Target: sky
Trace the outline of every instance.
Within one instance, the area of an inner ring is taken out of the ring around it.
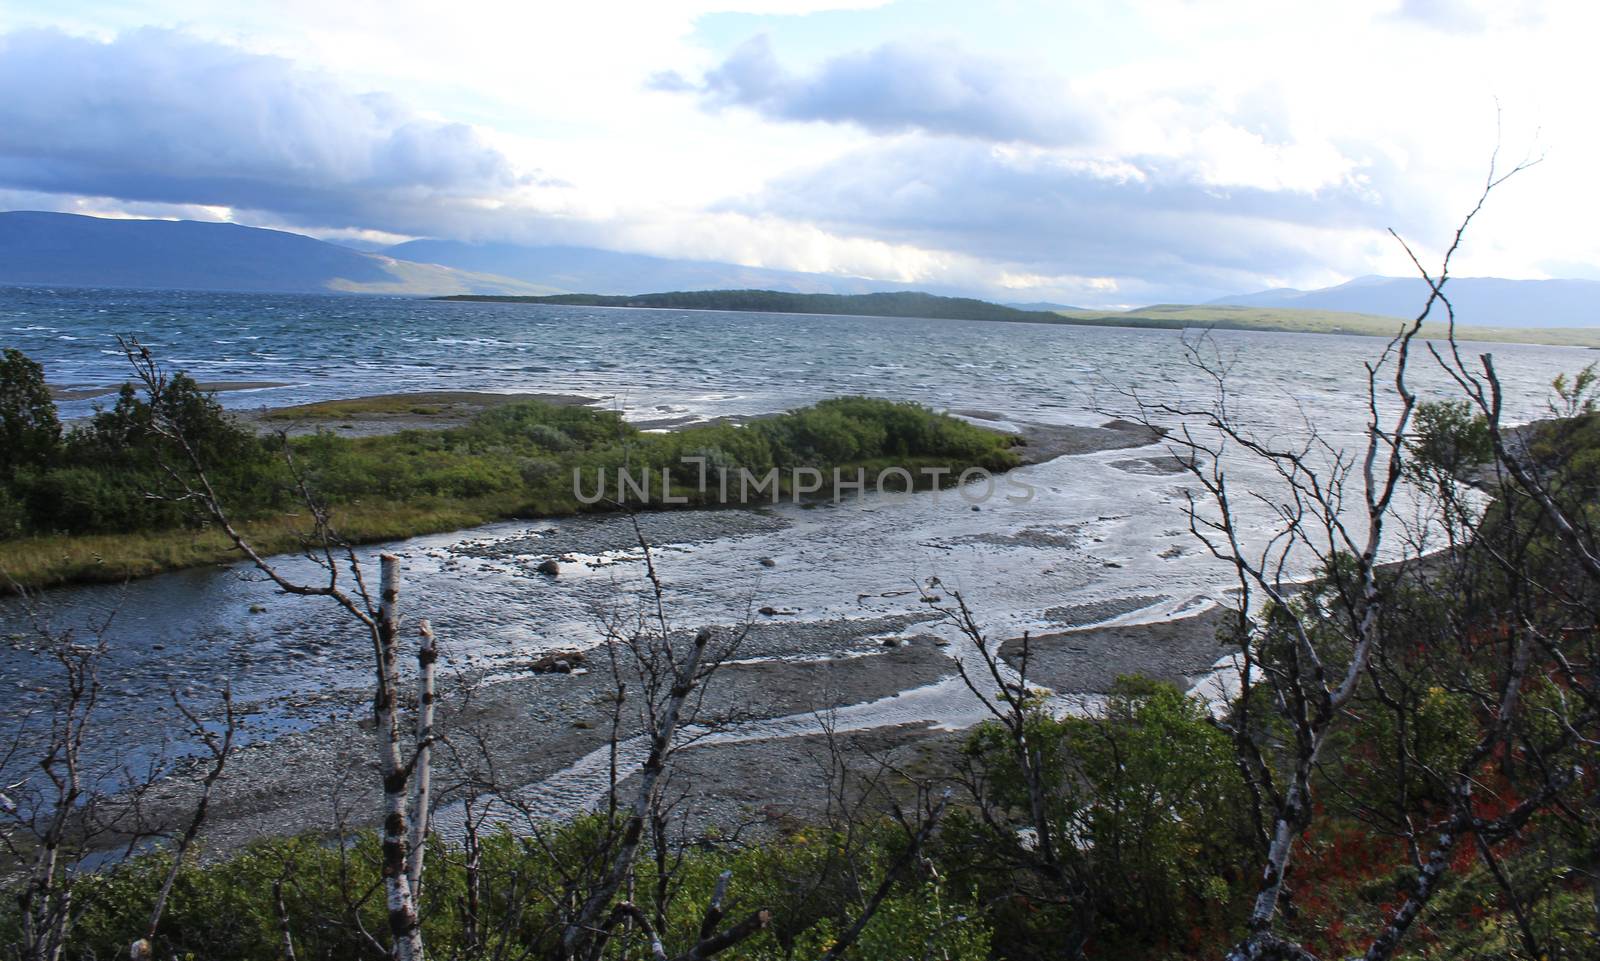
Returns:
[[[208,0],[5,0],[0,22],[0,208],[229,221],[369,244],[421,238],[564,244],[969,290],[995,299],[1105,306],[1194,301],[1280,286],[1308,288],[1412,269],[1391,228],[1433,264],[1481,190],[1493,159],[1501,171],[1538,161],[1496,190],[1455,263],[1456,275],[1600,278],[1599,126],[1594,121],[1600,4],[1500,0],[681,0],[488,3],[481,0],[288,0],[225,5]]]

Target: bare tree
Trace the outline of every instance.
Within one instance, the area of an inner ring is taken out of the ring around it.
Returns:
[[[1018,874],[1026,879],[1022,889],[1039,901],[1065,903],[1077,908],[1078,920],[1069,930],[1059,932],[1062,957],[1081,958],[1092,929],[1091,902],[1086,895],[1088,883],[1067,854],[1073,839],[1060,837],[1057,816],[1062,773],[1034,738],[1040,693],[1028,684],[1031,636],[1023,634],[1017,669],[1012,670],[960,591],[943,587],[951,603],[940,609],[968,641],[975,664],[966,657],[957,658],[958,673],[970,693],[982,704],[1000,735],[1008,761],[1019,775],[1027,809],[1024,826],[1004,821],[1003,804],[996,799],[987,772],[967,764],[961,778],[973,810],[992,838],[1020,838],[1018,843],[994,845],[988,851],[994,870]]]
[[[1594,678],[1565,656],[1573,625],[1592,639],[1600,560],[1587,520],[1575,518],[1501,425],[1505,399],[1489,354],[1470,365],[1460,356],[1446,284],[1452,258],[1490,193],[1507,178],[1492,169],[1478,202],[1459,227],[1435,277],[1418,265],[1430,292],[1420,311],[1366,368],[1366,444],[1354,454],[1334,446],[1307,420],[1300,440],[1287,444],[1255,435],[1231,407],[1227,366],[1188,343],[1190,361],[1215,387],[1210,407],[1142,402],[1145,421],[1178,422],[1170,438],[1202,492],[1189,503],[1190,531],[1237,576],[1239,693],[1222,724],[1232,735],[1259,826],[1261,882],[1230,960],[1314,957],[1282,932],[1291,900],[1295,855],[1323,803],[1340,805],[1376,830],[1402,841],[1411,880],[1401,901],[1374,916],[1363,957],[1391,958],[1468,849],[1497,883],[1530,957],[1545,951],[1503,858],[1536,816],[1564,811],[1585,770],[1580,757],[1595,738]],[[1485,419],[1500,482],[1491,489],[1500,523],[1484,524],[1447,472],[1419,473],[1413,448],[1419,400],[1410,378],[1422,344]],[[1417,737],[1421,699],[1440,689],[1460,702],[1471,736],[1451,750],[1424,750]],[[1537,531],[1522,521],[1540,517],[1589,584],[1579,591],[1565,588],[1560,567],[1534,557]],[[1383,784],[1354,785],[1347,770],[1365,728],[1390,752],[1376,760],[1386,777]],[[1228,469],[1241,456],[1266,467],[1277,488],[1239,491]],[[1528,705],[1526,694],[1543,680],[1575,693],[1558,704]],[[1400,504],[1413,496],[1429,501],[1439,514],[1408,527]],[[1442,312],[1449,321],[1449,338],[1442,347],[1421,340],[1423,323]],[[1243,515],[1247,506],[1270,519],[1268,536],[1252,538]],[[1444,551],[1429,556],[1424,528],[1444,524]],[[1556,723],[1554,736],[1533,721],[1535,714]],[[1306,568],[1315,575],[1309,584],[1295,578]]]
[[[170,778],[164,758],[153,756],[141,770],[116,761],[105,722],[100,669],[106,655],[110,618],[94,627],[91,638],[81,643],[72,632],[53,632],[34,609],[36,654],[54,665],[57,676],[46,710],[20,717],[0,760],[0,848],[14,877],[20,936],[12,955],[22,961],[56,961],[64,955],[76,924],[90,905],[79,893],[81,875],[94,860],[124,858],[148,846],[169,842],[171,861],[149,914],[144,934],[130,946],[134,959],[149,957],[170,893],[186,857],[206,822],[211,794],[232,755],[237,724],[230,692],[224,688],[219,729],[172,691],[168,694],[187,727],[179,734],[200,744],[208,756],[196,798],[161,816],[148,811],[143,802],[157,784]]]
[[[388,916],[389,953],[397,961],[420,961],[424,954],[419,905],[431,800],[431,753],[438,736],[434,730],[435,669],[438,653],[433,633],[426,619],[418,624],[416,716],[409,732],[405,729],[401,671],[400,559],[391,553],[380,555],[377,597],[369,590],[365,566],[355,548],[338,533],[325,506],[316,498],[285,442],[283,452],[303,503],[312,520],[305,554],[323,570],[323,580],[312,584],[293,580],[253,547],[232,519],[229,508],[212,483],[200,451],[161,403],[170,381],[149,350],[134,339],[122,341],[123,349],[148,395],[152,416],[149,428],[177,452],[177,462],[162,465],[174,489],[169,497],[194,504],[275,587],[292,596],[328,598],[368,634],[373,648],[373,710],[377,733],[376,748],[383,793],[381,816],[382,868]]]
[[[144,936],[132,945],[130,954],[134,961],[141,961],[153,957],[153,944],[174,885],[182,868],[185,857],[198,837],[206,819],[212,794],[216,784],[223,775],[232,753],[237,724],[230,686],[225,685],[222,693],[223,715],[223,728],[220,733],[212,731],[175,693],[172,697],[174,706],[184,718],[196,738],[202,743],[210,757],[210,764],[200,782],[200,792],[187,823],[173,843],[170,865],[155,899]]]

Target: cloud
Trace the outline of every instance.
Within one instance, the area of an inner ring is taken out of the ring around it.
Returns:
[[[405,231],[418,225],[395,222],[505,192],[529,181],[504,155],[484,143],[470,126],[423,117],[387,94],[354,94],[327,77],[278,58],[253,54],[168,30],[140,29],[105,42],[48,31],[23,31],[0,38],[0,116],[0,186],[21,190],[118,198],[122,200],[277,211],[326,226],[380,227]]]
[[[1461,33],[1476,33],[1485,29],[1489,23],[1486,14],[1472,3],[1461,0],[1403,0],[1393,14],[1396,19],[1412,22],[1448,32]]]
[[[1359,270],[1394,215],[1370,180],[1357,179],[1316,191],[1275,190],[1252,186],[1222,187],[1203,181],[1203,172],[1162,158],[1103,161],[1068,159],[1053,152],[923,137],[870,145],[838,160],[776,180],[764,191],[729,205],[747,215],[811,220],[827,231],[931,249],[957,251],[1020,274],[1113,278],[1124,293],[1141,290],[1194,299],[1299,280],[1331,279],[1340,267]],[[1387,183],[1388,173],[1375,167],[1370,176]]]
[[[697,84],[674,72],[656,74],[650,85],[657,90],[695,93],[708,110],[744,107],[771,121],[849,123],[875,133],[921,132],[1000,142],[1016,142],[1058,146],[1085,141],[1096,125],[1090,110],[1075,102],[1061,79],[1031,74],[1012,63],[977,56],[949,44],[890,43],[830,59],[809,75],[794,74],[780,63],[769,39],[764,33],[744,42]]]

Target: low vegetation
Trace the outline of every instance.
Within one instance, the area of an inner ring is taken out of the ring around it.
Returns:
[[[340,535],[357,542],[389,539],[515,517],[539,517],[615,509],[621,502],[644,508],[772,502],[795,488],[797,471],[818,471],[827,490],[835,475],[874,483],[882,470],[899,466],[926,482],[922,467],[943,468],[947,480],[974,466],[1000,472],[1017,464],[1013,439],[913,404],[860,397],[839,398],[742,426],[712,423],[669,433],[642,432],[611,411],[530,400],[492,407],[462,426],[349,439],[326,432],[288,439],[258,437],[232,421],[211,396],[183,374],[175,374],[153,410],[145,394],[128,384],[113,403],[70,431],[61,428],[38,365],[12,349],[0,369],[0,429],[7,435],[0,465],[0,569],[22,586],[81,580],[115,580],[181,566],[236,559],[232,544],[180,492],[190,455],[150,427],[157,415],[180,429],[239,528],[265,553],[297,550],[305,537],[301,483],[331,510]],[[329,403],[310,413],[334,420],[375,410],[433,414],[439,402],[381,398]],[[740,485],[740,472],[769,483]],[[904,483],[893,474],[885,484],[896,489]]]
[[[427,881],[417,898],[418,942],[439,958],[704,958],[724,918],[753,917],[727,957],[758,959],[1171,959],[1179,957],[1573,959],[1591,956],[1600,893],[1594,748],[1600,705],[1593,666],[1600,658],[1600,578],[1592,570],[1600,424],[1590,373],[1557,384],[1556,419],[1518,434],[1519,460],[1506,460],[1507,434],[1469,404],[1418,404],[1413,428],[1395,442],[1409,483],[1447,499],[1482,462],[1539,471],[1535,488],[1502,479],[1486,515],[1440,511],[1458,537],[1451,551],[1381,567],[1338,549],[1304,589],[1243,611],[1218,637],[1250,660],[1238,694],[1207,704],[1168,684],[1122,677],[1092,716],[1060,716],[1044,692],[1010,680],[960,596],[952,611],[973,646],[961,676],[992,713],[944,763],[889,767],[864,802],[819,819],[766,818],[763,835],[726,835],[713,828],[675,835],[666,809],[617,805],[616,797],[598,813],[511,834],[481,822],[469,837],[428,836]],[[397,956],[385,930],[384,845],[371,833],[265,839],[226,859],[174,861],[162,850],[75,877],[62,959],[121,957],[133,941],[145,957],[271,959]],[[861,451],[824,406],[775,434],[753,433],[773,460]],[[562,942],[601,864],[622,865],[628,883],[611,891],[604,935],[577,954]],[[461,435],[459,449],[528,430],[520,404]],[[583,425],[617,424],[568,407],[533,419],[583,444]],[[1318,705],[1326,678],[1342,676],[1360,656],[1366,665],[1335,710]],[[1292,818],[1296,855],[1285,874],[1271,872],[1277,824]],[[0,940],[28,941],[21,899],[0,908]],[[1251,922],[1264,884],[1278,885],[1270,927]],[[8,450],[47,450],[54,431],[44,422]],[[818,793],[847,800],[856,788],[841,780]],[[692,659],[671,686],[691,690]],[[898,425],[892,404],[869,422]]]
[[[1407,324],[1407,319],[1327,310],[1197,305],[1155,305],[1122,311],[1067,308],[1049,310],[1021,309],[969,298],[945,297],[917,292],[888,292],[854,295],[806,294],[761,290],[719,290],[654,293],[623,296],[576,294],[541,296],[454,295],[441,300],[587,306],[765,312],[988,321],[1182,330],[1196,328],[1392,337]],[[1456,340],[1600,348],[1600,332],[1590,328],[1488,327],[1457,326]],[[1451,331],[1442,323],[1427,323],[1420,332],[1424,338],[1445,339]]]

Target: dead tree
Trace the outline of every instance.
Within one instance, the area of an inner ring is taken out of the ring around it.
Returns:
[[[77,862],[92,849],[103,803],[107,795],[85,764],[84,752],[99,702],[98,664],[105,650],[103,638],[90,645],[75,644],[70,637],[49,639],[50,655],[61,668],[62,684],[54,695],[43,746],[32,744],[21,724],[0,764],[6,783],[0,795],[0,841],[13,864],[24,867],[16,894],[22,939],[15,947],[18,961],[59,961],[84,906],[76,898]]]
[[[1469,845],[1500,884],[1528,951],[1539,957],[1542,948],[1501,861],[1507,846],[1542,812],[1564,809],[1586,770],[1576,759],[1593,738],[1595,702],[1570,704],[1554,712],[1563,733],[1553,738],[1534,734],[1524,696],[1537,673],[1548,670],[1584,692],[1593,692],[1593,677],[1569,664],[1548,618],[1551,593],[1526,555],[1526,533],[1512,523],[1494,531],[1457,530],[1443,555],[1426,564],[1415,529],[1410,540],[1399,503],[1414,493],[1411,442],[1419,399],[1410,382],[1424,322],[1443,313],[1451,323],[1448,348],[1426,347],[1488,421],[1495,464],[1511,481],[1494,491],[1498,503],[1529,499],[1567,547],[1576,566],[1600,584],[1595,543],[1518,453],[1498,424],[1505,400],[1487,354],[1474,369],[1460,356],[1446,284],[1452,257],[1490,192],[1506,178],[1491,171],[1481,197],[1457,231],[1436,277],[1422,270],[1430,292],[1418,315],[1403,326],[1366,371],[1366,442],[1354,453],[1332,446],[1307,419],[1301,438],[1289,443],[1259,437],[1231,408],[1226,368],[1189,343],[1189,359],[1215,386],[1209,408],[1164,402],[1139,405],[1146,421],[1178,422],[1170,438],[1202,493],[1189,502],[1190,530],[1213,555],[1233,569],[1238,587],[1239,694],[1227,719],[1260,824],[1261,882],[1230,960],[1315,957],[1282,933],[1298,846],[1315,824],[1318,804],[1350,801],[1360,818],[1404,843],[1411,878],[1401,902],[1375,916],[1362,954],[1372,961],[1392,957]],[[1403,732],[1415,715],[1415,677],[1420,670],[1442,671],[1474,723],[1472,741],[1450,756],[1423,757]],[[1392,715],[1395,730],[1386,769],[1401,772],[1375,805],[1344,785],[1335,752],[1356,750],[1350,740],[1367,708]],[[1238,457],[1265,466],[1277,489],[1241,491],[1228,470]],[[1475,604],[1474,582],[1484,561],[1498,565],[1493,606]],[[1515,779],[1514,788],[1484,804],[1486,764]],[[1265,539],[1246,533],[1245,507],[1265,513],[1271,528]],[[1589,613],[1588,630],[1594,632],[1593,595],[1563,600]],[[1435,499],[1450,501],[1453,478],[1436,478]]]
[[[50,690],[50,705],[41,713],[22,716],[0,758],[0,848],[14,887],[21,936],[8,955],[22,961],[57,961],[66,953],[77,921],[90,906],[79,894],[79,879],[90,857],[126,858],[149,844],[170,843],[171,860],[142,935],[131,946],[132,958],[147,958],[178,874],[207,820],[210,796],[233,753],[237,724],[229,691],[223,689],[220,728],[216,730],[174,691],[168,693],[187,726],[182,735],[203,747],[208,757],[195,799],[181,802],[178,813],[155,816],[143,804],[158,783],[171,780],[161,759],[153,759],[146,769],[135,771],[104,756],[111,736],[101,728],[106,708],[101,699],[100,667],[106,653],[109,619],[95,627],[92,638],[81,643],[71,632],[53,632],[34,609],[36,644],[31,652],[54,664],[59,680]],[[175,816],[180,829],[170,831]]]
[[[749,939],[770,924],[771,912],[766,908],[755,909],[733,924],[723,925],[725,882],[709,904],[696,941],[674,956],[668,954],[648,914],[623,894],[633,889],[642,846],[661,815],[661,798],[675,755],[704,735],[702,711],[708,682],[743,640],[743,631],[720,637],[712,629],[699,629],[691,635],[675,629],[668,614],[666,594],[651,548],[635,516],[630,516],[649,588],[643,607],[633,618],[611,618],[603,626],[605,646],[615,685],[611,729],[608,741],[611,759],[602,834],[582,863],[566,874],[558,902],[559,956],[564,959],[599,961],[620,925],[630,925],[645,937],[654,958],[693,961],[709,958]],[[647,751],[637,771],[624,771],[618,762],[630,681],[640,693],[631,702]],[[622,790],[630,775],[637,781],[630,791]]]
[[[201,779],[199,797],[194,803],[193,812],[183,830],[173,842],[170,865],[152,907],[144,936],[132,945],[129,955],[136,961],[144,961],[153,957],[153,947],[166,906],[187,854],[197,839],[207,817],[211,796],[216,784],[224,773],[233,750],[233,741],[237,726],[230,687],[225,684],[222,695],[224,726],[220,734],[212,732],[196,714],[174,694],[172,698],[175,707],[187,722],[193,735],[205,748],[210,757],[209,767]]]
[[[434,730],[434,676],[438,650],[427,620],[419,622],[420,643],[417,648],[417,709],[411,731],[405,730],[401,670],[400,558],[392,554],[380,555],[377,597],[369,589],[365,567],[353,546],[340,536],[325,506],[317,499],[285,444],[283,450],[301,499],[312,520],[305,553],[326,575],[318,584],[293,580],[256,550],[234,522],[230,510],[210,480],[202,456],[178,423],[163,413],[162,399],[169,379],[148,350],[132,338],[121,344],[147,394],[152,415],[149,428],[176,452],[176,462],[162,465],[173,486],[172,498],[194,504],[278,590],[293,596],[328,598],[368,634],[373,650],[373,710],[377,733],[376,749],[383,794],[381,815],[382,871],[388,915],[389,955],[397,961],[420,961],[424,954],[419,907],[431,802],[431,753],[438,736]]]
[[[1040,693],[1029,685],[1030,635],[1023,634],[1016,671],[1009,669],[998,644],[987,634],[961,592],[941,585],[950,602],[939,608],[971,645],[967,656],[956,658],[957,671],[966,688],[983,706],[1000,736],[1004,754],[1020,776],[1027,806],[1025,826],[1002,821],[1001,807],[992,796],[988,775],[968,764],[960,777],[973,811],[992,838],[1017,838],[1015,843],[992,845],[987,853],[997,869],[1026,878],[1025,887],[1037,901],[1072,905],[1080,916],[1071,929],[1059,932],[1061,957],[1081,958],[1092,930],[1091,899],[1086,896],[1089,884],[1068,855],[1073,841],[1060,835],[1060,827],[1052,813],[1057,805],[1062,772],[1054,770],[1042,747],[1034,742],[1035,714],[1041,708]]]
[[[738,896],[731,873],[721,875],[705,904],[696,906],[701,919],[691,937],[677,944],[666,919],[688,894],[677,879],[685,851],[694,841],[681,832],[674,841],[669,824],[683,798],[669,798],[669,785],[679,754],[723,727],[727,719],[708,716],[705,697],[719,668],[739,650],[745,630],[677,629],[670,618],[667,594],[650,545],[634,517],[632,521],[648,588],[635,609],[609,611],[601,618],[602,656],[591,656],[590,664],[610,672],[607,784],[594,809],[594,832],[575,853],[559,835],[564,825],[545,823],[518,787],[501,783],[488,741],[468,730],[451,739],[450,749],[459,766],[473,770],[463,786],[465,850],[459,855],[466,874],[465,896],[458,908],[472,948],[490,958],[534,956],[560,961],[596,961],[608,957],[632,957],[638,949],[657,961],[703,961],[734,949],[768,929],[775,917],[769,905],[734,911]],[[918,805],[896,811],[908,837],[901,857],[882,875],[862,879],[860,908],[847,919],[828,957],[838,957],[855,943],[891,891],[919,859],[945,807],[920,794]],[[482,837],[494,820],[504,821],[513,813],[521,843],[554,871],[548,886],[526,876],[486,879],[481,874]],[[543,910],[548,918],[537,947],[513,943],[522,925]],[[489,884],[501,884],[501,916],[488,918],[482,906],[482,889]]]

